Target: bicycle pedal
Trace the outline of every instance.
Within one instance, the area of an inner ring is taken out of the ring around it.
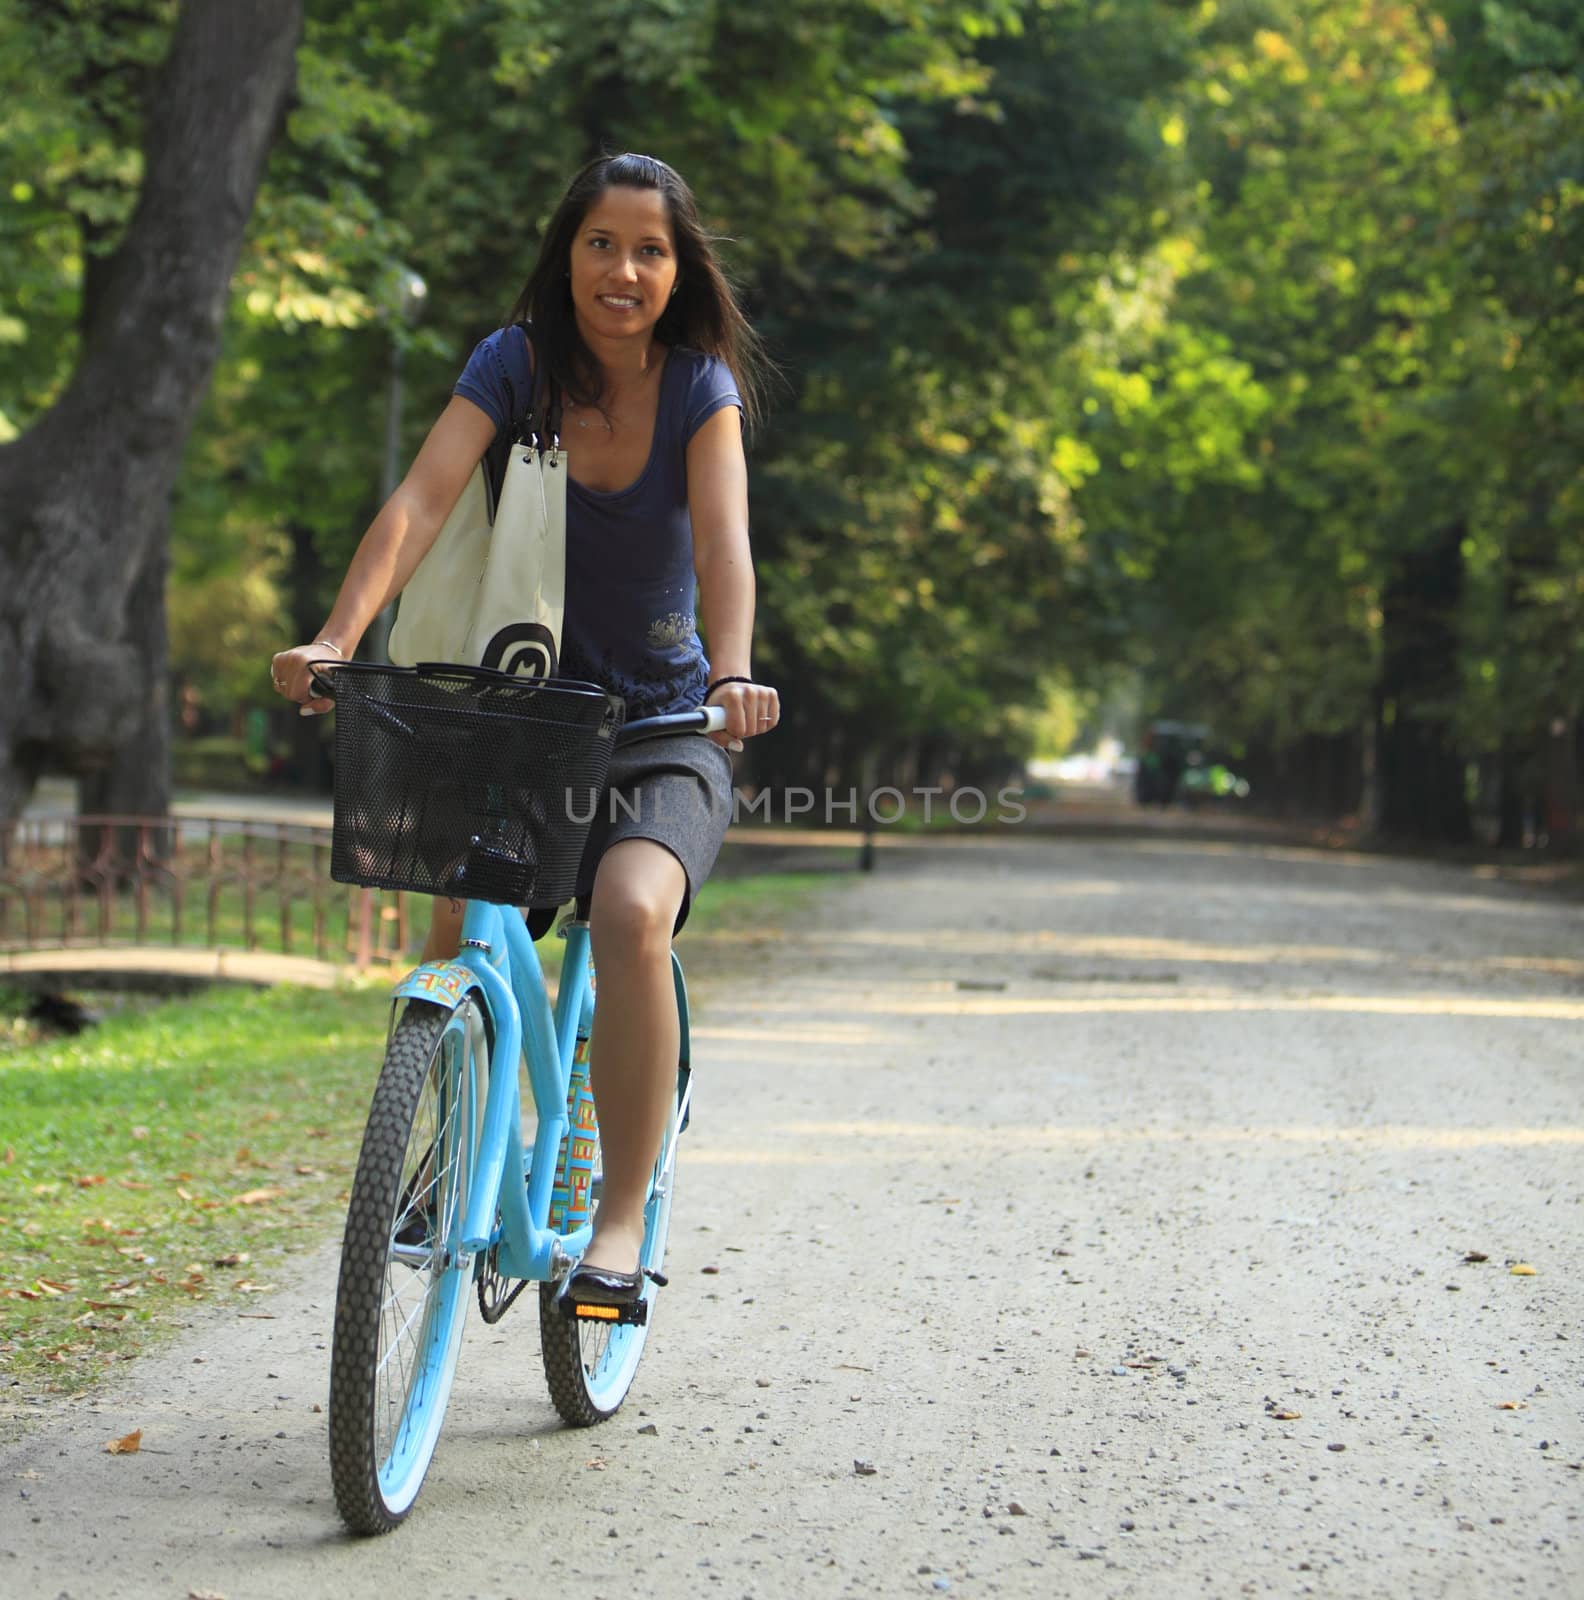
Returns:
[[[648,1302],[641,1299],[624,1306],[576,1300],[562,1293],[558,1300],[562,1315],[569,1320],[598,1322],[613,1325],[645,1326],[648,1319]]]

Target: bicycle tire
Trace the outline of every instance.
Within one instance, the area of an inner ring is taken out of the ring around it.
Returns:
[[[540,1283],[539,1322],[542,1361],[552,1402],[561,1418],[572,1427],[590,1427],[613,1416],[624,1402],[634,1380],[654,1316],[656,1285],[646,1278],[642,1291],[648,1306],[646,1322],[636,1325],[574,1320],[565,1316],[557,1302],[560,1283]],[[674,1152],[679,1131],[683,1077],[679,1074],[677,1104],[668,1122],[645,1210],[645,1230],[640,1259],[641,1270],[662,1273],[669,1230],[676,1171]],[[596,1171],[601,1157],[596,1152]]]
[[[477,1152],[489,1058],[489,1031],[482,1007],[471,998],[453,1011],[413,999],[394,1029],[375,1089],[350,1196],[337,1289],[328,1411],[331,1472],[337,1509],[351,1531],[370,1535],[391,1531],[409,1514],[433,1458],[458,1358],[473,1264],[455,1249]]]

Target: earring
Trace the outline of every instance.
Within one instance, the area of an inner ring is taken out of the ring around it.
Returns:
[[[680,283],[674,283],[669,298],[674,299],[680,287]]]

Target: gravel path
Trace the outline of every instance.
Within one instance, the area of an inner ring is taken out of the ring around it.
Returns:
[[[307,1260],[298,1285],[239,1315],[212,1316],[93,1398],[60,1405],[0,1454],[0,1594],[10,1597],[221,1596],[838,1596],[1575,1596],[1584,1591],[1584,1215],[1584,919],[1579,908],[1462,869],[1168,838],[1017,840],[884,849],[874,876],[835,878],[815,915],[726,949],[688,940],[698,1026],[698,1108],[683,1151],[669,1290],[632,1398],[614,1423],[583,1433],[558,1427],[538,1369],[531,1296],[497,1329],[471,1324],[442,1447],[413,1520],[376,1543],[342,1537],[329,1498],[322,1420],[334,1253]],[[142,1453],[112,1458],[103,1443],[139,1426]]]

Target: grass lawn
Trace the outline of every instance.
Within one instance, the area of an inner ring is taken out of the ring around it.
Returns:
[[[0,1053],[0,1359],[23,1392],[78,1389],[162,1330],[183,1322],[193,1302],[242,1300],[269,1287],[287,1252],[320,1243],[342,1208],[380,1052],[388,1000],[383,991],[217,990],[120,1013],[75,1038],[46,1039]]]
[[[19,1015],[25,996],[0,997],[0,1065],[0,1361],[18,1395],[80,1389],[160,1335],[184,1324],[196,1304],[223,1302],[243,1310],[275,1283],[289,1253],[317,1246],[338,1230],[384,1040],[389,991],[382,985],[333,991],[215,989],[178,1000],[111,1003],[106,1019],[75,1038],[40,1036]],[[806,903],[822,881],[818,874],[778,874],[713,882],[692,915],[680,947],[687,962],[689,934],[745,935]],[[553,982],[563,945],[552,937],[538,947]],[[691,959],[699,967],[721,957],[702,943]]]

